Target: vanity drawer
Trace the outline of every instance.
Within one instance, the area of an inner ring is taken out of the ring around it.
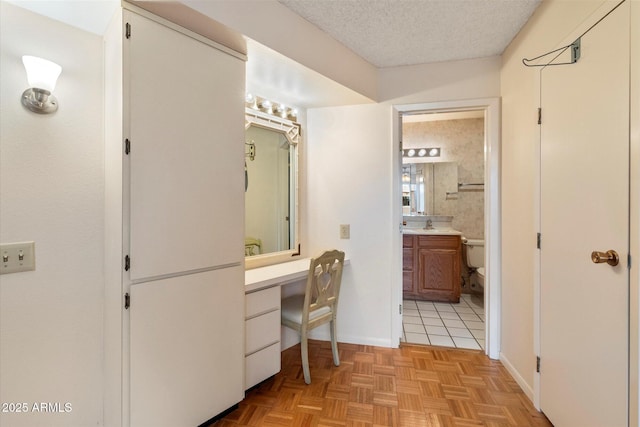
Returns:
[[[245,355],[249,355],[258,350],[269,345],[280,341],[280,337],[281,329],[280,325],[281,317],[280,310],[278,309],[260,316],[254,317],[245,321]]]
[[[403,248],[412,248],[414,247],[415,237],[414,235],[405,235],[407,234],[403,235]]]
[[[461,244],[461,240],[460,236],[456,235],[419,235],[418,238],[418,247],[421,248],[449,249],[453,249],[460,250]]]
[[[279,372],[281,368],[281,362],[280,343],[278,342],[249,356],[245,357],[245,390],[272,376]]]
[[[281,301],[280,286],[275,286],[273,287],[255,292],[249,293],[245,295],[245,319],[249,319],[257,315],[271,311],[280,309]]]

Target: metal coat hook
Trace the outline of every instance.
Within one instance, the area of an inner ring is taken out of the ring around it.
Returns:
[[[522,63],[528,67],[543,67],[557,65],[567,65],[575,63],[580,59],[581,53],[581,38],[589,32],[627,0],[621,0],[618,4],[596,22],[584,32],[571,44],[557,49],[531,59],[523,58]],[[570,62],[558,63],[553,63],[554,60],[564,53],[567,49],[571,49],[571,58]],[[550,55],[559,52],[559,53],[548,62],[543,64],[530,64],[532,62]]]
[[[581,39],[582,38],[578,38],[571,44],[546,53],[531,59],[523,58],[522,61],[523,64],[528,67],[542,67],[560,65],[567,65],[575,63],[580,59]],[[567,49],[571,49],[571,58],[570,62],[553,63],[554,60],[564,53]],[[532,62],[550,55],[555,54],[553,53],[560,52],[549,61],[549,62],[541,64],[532,64]]]

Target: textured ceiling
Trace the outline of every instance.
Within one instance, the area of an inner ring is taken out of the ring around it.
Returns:
[[[321,29],[378,68],[475,58],[500,55],[539,5],[540,0],[278,0],[284,5]]]

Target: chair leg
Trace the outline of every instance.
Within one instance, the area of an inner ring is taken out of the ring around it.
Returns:
[[[336,321],[335,317],[330,323],[330,327],[331,341],[334,365],[339,367],[340,363],[337,343]]]
[[[310,378],[310,374],[308,356],[308,344],[307,335],[306,331],[301,334],[301,356],[303,369],[304,379],[306,384],[310,384],[311,380]]]

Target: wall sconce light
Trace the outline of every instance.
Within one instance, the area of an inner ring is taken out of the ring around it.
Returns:
[[[423,148],[409,149],[403,150],[403,157],[440,157],[441,150],[438,146],[438,148]]]
[[[49,114],[58,110],[58,101],[52,94],[59,76],[62,70],[61,66],[53,62],[40,58],[32,56],[23,56],[22,60],[26,70],[28,83],[30,88],[24,91],[22,95],[22,104],[31,111],[40,114]]]

